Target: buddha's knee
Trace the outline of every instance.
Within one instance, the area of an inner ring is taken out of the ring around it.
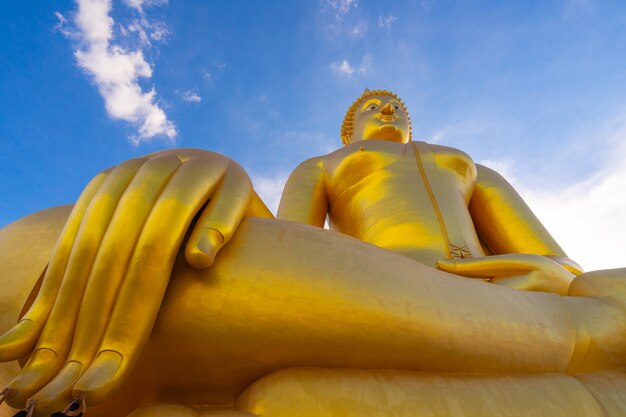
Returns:
[[[626,309],[626,267],[617,269],[593,271],[582,274],[575,278],[570,285],[568,295],[573,296],[586,296],[601,299],[611,304],[618,305]]]
[[[619,269],[595,271],[579,275],[571,284],[568,295],[581,298],[570,298],[571,312],[576,324],[576,345],[567,372],[575,374],[593,372],[600,370],[622,369],[626,361],[626,300],[626,268]]]

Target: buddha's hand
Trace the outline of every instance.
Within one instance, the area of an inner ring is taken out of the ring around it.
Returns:
[[[558,263],[546,257],[532,254],[506,254],[488,256],[477,258],[453,259],[439,259],[438,268],[447,272],[467,277],[488,279],[493,283],[520,290],[550,292],[562,295],[567,295],[569,286],[575,275],[568,271]]]
[[[19,375],[7,387],[8,403],[19,405],[33,395],[38,404],[48,404],[58,398],[70,399],[70,394],[85,396],[89,404],[97,403],[125,380],[149,336],[163,298],[174,263],[185,236],[189,236],[184,248],[186,261],[199,269],[210,266],[219,250],[228,242],[244,216],[272,217],[253,190],[249,177],[238,164],[219,154],[194,149],[181,149],[160,152],[125,162],[96,176],[84,190],[73,209],[56,244],[37,297],[28,311],[16,326],[0,337],[0,361],[14,360],[33,353]]]

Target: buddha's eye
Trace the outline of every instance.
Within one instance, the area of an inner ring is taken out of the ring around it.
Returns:
[[[399,106],[397,104],[395,107],[396,110],[399,110]]]
[[[372,105],[371,107],[370,105],[370,110],[374,110],[378,107],[376,105]]]

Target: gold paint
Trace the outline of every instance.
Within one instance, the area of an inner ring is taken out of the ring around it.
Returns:
[[[398,105],[406,117],[408,134],[407,133],[405,141],[410,141],[412,137],[410,119],[406,106],[398,96],[387,90],[375,90],[371,91],[366,88],[360,97],[356,99],[348,109],[345,116],[341,127],[340,136],[344,145],[351,143],[355,127],[355,121],[357,110],[361,105],[361,112],[366,111],[365,106],[361,103],[369,103],[367,100],[373,97],[379,108],[382,108],[382,104],[381,98],[387,101],[391,99]],[[366,137],[361,135],[360,138],[363,139]]]
[[[342,127],[343,148],[303,162],[288,179],[276,220],[261,201],[242,167],[222,155],[195,149],[168,150],[126,162],[95,177],[74,206],[43,211],[20,220],[0,230],[0,332],[0,381],[9,388],[1,395],[12,407],[23,408],[28,400],[35,417],[63,410],[73,398],[87,404],[87,417],[132,415],[136,417],[273,416],[364,416],[415,415],[484,416],[618,416],[626,414],[626,269],[585,273],[571,261],[511,186],[494,171],[474,163],[468,155],[454,148],[411,141],[409,114],[399,98],[386,90],[367,91],[350,106]],[[2,404],[0,416],[10,416],[16,411]],[[322,229],[327,217],[332,231]]]
[[[433,192],[425,172],[424,168],[417,146],[415,142],[411,142],[420,175],[427,192],[432,205],[438,220],[442,235],[447,244],[448,250],[447,258],[452,258],[454,255],[450,248],[452,245],[450,242],[444,220]]]

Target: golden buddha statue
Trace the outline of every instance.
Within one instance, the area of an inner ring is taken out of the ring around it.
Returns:
[[[6,385],[1,398],[25,416],[46,416],[64,409],[65,415],[109,416],[158,417],[257,416],[625,416],[626,407],[626,269],[585,273],[565,254],[510,185],[500,175],[453,148],[412,141],[409,115],[402,101],[390,91],[366,91],[349,108],[341,130],[344,147],[325,156],[309,159],[296,168],[286,184],[276,220],[257,196],[245,171],[235,162],[213,152],[191,149],[168,150],[127,161],[94,177],[74,205],[45,210],[8,225],[0,233],[0,293],[0,382]],[[3,404],[1,417],[16,412]],[[328,217],[331,231],[321,228]]]

